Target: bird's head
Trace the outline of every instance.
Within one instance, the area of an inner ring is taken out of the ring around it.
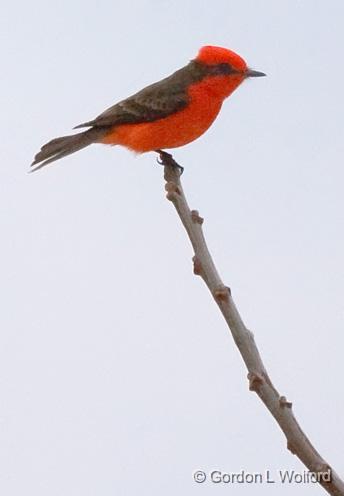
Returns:
[[[262,72],[256,71],[248,68],[244,59],[234,52],[226,48],[213,46],[205,46],[200,49],[195,60],[209,66],[214,66],[219,68],[219,73],[221,73],[221,68],[223,75],[235,73],[245,78],[248,77],[258,77],[267,76]]]
[[[261,77],[266,75],[262,72],[254,70],[248,67],[244,59],[234,52],[226,48],[213,46],[203,46],[199,51],[197,57],[193,60],[207,67],[209,76],[216,80],[216,89],[220,89],[222,88],[224,97],[228,96],[244,79],[252,77]]]

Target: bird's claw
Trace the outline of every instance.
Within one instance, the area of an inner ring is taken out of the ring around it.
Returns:
[[[159,156],[158,155],[157,162],[158,164],[164,166],[168,166],[176,168],[179,170],[180,175],[182,175],[185,168],[181,166],[174,160],[173,155],[162,150],[156,150]]]

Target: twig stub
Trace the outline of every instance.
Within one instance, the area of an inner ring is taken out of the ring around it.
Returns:
[[[214,296],[216,300],[223,302],[225,302],[229,300],[230,292],[229,288],[225,286],[221,286],[223,287],[220,287],[214,291]]]
[[[202,265],[198,257],[196,256],[194,256],[192,260],[193,260],[193,271],[195,275],[201,275],[202,273]]]
[[[194,223],[196,223],[202,225],[204,221],[205,220],[201,217],[200,216],[198,211],[196,210],[192,210],[191,213],[191,217]]]
[[[287,401],[286,397],[285,396],[281,396],[279,400],[279,401],[281,408],[292,408],[292,402]]]
[[[254,372],[249,372],[247,376],[247,377],[249,381],[249,390],[257,392],[262,384],[264,383],[264,379],[263,379],[262,375],[259,374]]]
[[[168,200],[172,201],[174,200],[176,195],[180,195],[180,189],[179,189],[177,184],[171,181],[167,182],[166,181],[165,188],[166,192],[167,190],[167,194],[166,196]]]

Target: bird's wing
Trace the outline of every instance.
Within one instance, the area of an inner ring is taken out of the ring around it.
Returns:
[[[80,124],[75,128],[88,127],[111,127],[117,125],[134,123],[151,122],[168,116],[182,109],[187,105],[189,100],[187,90],[190,84],[204,78],[204,70],[200,65],[193,61],[186,66],[164,79],[147,87],[135,94],[109,108],[93,120]]]

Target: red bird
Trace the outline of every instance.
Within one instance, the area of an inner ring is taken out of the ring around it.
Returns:
[[[170,76],[147,87],[135,94],[109,108],[93,120],[80,124],[75,128],[90,128],[80,133],[54,139],[43,146],[34,159],[32,167],[36,170],[52,162],[77,151],[93,143],[120,145],[139,153],[156,151],[160,154],[162,150],[182,146],[196,139],[206,131],[218,115],[224,100],[248,77],[260,77],[266,74],[248,68],[246,62],[238,55],[229,49],[212,46],[204,46],[200,50],[196,58]]]

